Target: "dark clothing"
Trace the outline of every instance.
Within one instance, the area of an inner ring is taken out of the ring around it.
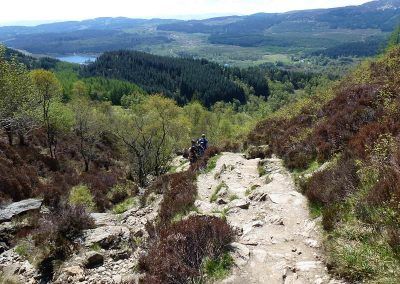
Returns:
[[[198,142],[203,149],[206,150],[208,146],[208,140],[205,138],[200,138],[198,141]]]
[[[197,154],[198,149],[197,151],[197,146],[191,146],[189,149],[189,158],[190,164],[192,164],[196,162],[197,160],[198,152]]]

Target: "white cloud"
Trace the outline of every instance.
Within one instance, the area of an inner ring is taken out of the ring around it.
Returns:
[[[247,14],[262,12],[279,12],[304,9],[335,7],[349,5],[356,5],[364,3],[369,1],[363,0],[67,0],[15,0],[11,1],[4,1],[1,6],[0,15],[0,23],[41,21],[64,20],[70,20],[85,19],[99,17],[114,17],[118,16],[148,18],[156,17],[165,18],[183,18],[216,15]]]

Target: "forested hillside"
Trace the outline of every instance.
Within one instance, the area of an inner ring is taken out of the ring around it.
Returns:
[[[102,76],[108,78],[121,79],[129,81],[137,84],[149,93],[153,93],[158,92],[176,100],[180,104],[185,104],[191,101],[197,100],[201,102],[206,106],[210,106],[219,101],[230,102],[234,100],[244,103],[246,100],[244,89],[234,82],[235,79],[231,71],[222,67],[217,64],[204,60],[164,57],[133,51],[120,51],[116,52],[108,52],[99,57],[96,62],[82,69],[82,76]],[[251,87],[255,89],[256,95],[267,97],[269,94],[268,86],[266,80],[261,74],[254,70],[242,71],[236,72],[237,79],[242,79]]]
[[[161,35],[144,35],[136,33],[126,33],[121,31],[109,30],[81,30],[69,32],[42,34],[32,34],[20,35],[16,38],[7,40],[7,44],[13,47],[23,50],[27,50],[32,53],[39,54],[47,54],[51,55],[75,53],[101,53],[107,51],[118,49],[131,49],[136,48],[142,45],[155,45],[168,43],[172,41],[169,37]],[[46,42],[45,46],[42,42]]]
[[[326,246],[332,272],[353,282],[383,283],[391,283],[400,277],[399,262],[400,233],[399,228],[400,217],[399,204],[400,181],[399,162],[399,108],[399,86],[400,48],[395,34],[394,45],[386,53],[373,60],[365,62],[340,81],[327,88],[319,89],[314,96],[308,97],[288,105],[258,124],[248,137],[247,142],[251,145],[268,145],[268,150],[263,154],[275,154],[283,158],[287,167],[293,170],[298,184],[311,203],[311,212],[317,216],[322,215],[322,223],[327,235]]]
[[[202,59],[163,57],[135,51],[106,52],[95,62],[84,67],[45,58],[37,59],[0,46],[0,206],[32,198],[47,207],[41,212],[34,212],[21,221],[5,219],[9,227],[0,227],[1,250],[19,255],[12,260],[28,261],[35,264],[36,279],[66,281],[70,274],[71,261],[99,251],[110,259],[136,260],[136,270],[132,274],[142,274],[142,283],[164,282],[173,277],[183,283],[205,279],[211,275],[226,275],[233,264],[226,246],[233,241],[236,233],[227,223],[224,209],[219,213],[223,218],[197,215],[195,178],[198,173],[212,170],[221,151],[239,151],[245,146],[248,155],[264,158],[272,154],[279,156],[293,173],[297,184],[309,199],[311,214],[321,217],[326,236],[325,245],[331,272],[352,282],[361,281],[383,283],[399,278],[399,204],[400,165],[399,161],[400,107],[398,83],[400,60],[399,34],[397,30],[390,39],[390,48],[376,59],[366,61],[339,81],[337,76],[303,71],[299,68],[275,64],[265,64],[243,69],[224,66]],[[173,164],[173,158],[190,145],[191,139],[198,137],[205,132],[213,146],[186,171],[175,173],[185,163]],[[264,166],[254,164],[254,172],[259,171],[259,181],[271,182]],[[252,187],[241,191],[246,198],[256,189]],[[118,232],[109,240],[110,228],[116,226]],[[105,238],[94,244],[86,241],[100,236]],[[92,268],[86,261],[82,266],[88,274]],[[214,191],[216,196],[225,184],[221,182]],[[213,182],[219,182],[219,174],[212,174]],[[168,241],[183,237],[181,242]],[[181,249],[183,254],[170,253]],[[134,251],[146,252],[137,256]],[[96,233],[102,228],[108,232]],[[221,174],[227,167],[221,166]]]
[[[197,58],[204,58],[224,64],[233,64],[237,66],[247,66],[257,63],[277,61],[275,55],[290,60],[291,55],[308,55],[315,51],[331,57],[344,56],[366,56],[375,55],[378,49],[373,42],[384,41],[399,21],[399,1],[377,0],[362,5],[327,9],[295,11],[284,13],[258,13],[253,15],[220,17],[201,20],[136,19],[122,18],[101,18],[79,21],[72,21],[46,24],[33,27],[13,26],[0,28],[0,42],[10,47],[36,54],[51,56],[69,55],[77,53],[98,55],[103,52],[121,49],[133,49],[160,55],[179,56],[185,55]]]
[[[10,60],[10,59],[14,58],[19,62],[23,64],[29,69],[35,69],[39,68],[48,69],[54,69],[58,61],[59,60],[53,58],[47,57],[36,58],[31,56],[26,55],[18,51],[11,49],[7,48],[5,51],[5,58]]]
[[[301,11],[294,11],[286,13],[258,13],[253,15],[238,17],[230,17],[200,20],[183,21],[159,25],[158,29],[194,33],[221,34],[229,36],[241,35],[245,36],[246,34],[262,36],[262,32],[268,29],[279,29],[280,32],[296,29],[297,32],[306,31],[323,27],[333,29],[363,29],[367,28],[374,29],[380,29],[386,31],[392,31],[396,25],[399,14],[397,10],[400,5],[399,0],[379,0],[377,1],[372,1],[362,5],[327,9],[320,9]],[[299,22],[305,25],[298,26]]]

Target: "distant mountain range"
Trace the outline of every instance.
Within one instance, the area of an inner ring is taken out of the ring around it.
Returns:
[[[45,24],[32,27],[20,26],[14,26],[0,27],[0,41],[10,47],[38,54],[100,53],[106,51],[116,49],[142,49],[146,47],[167,44],[173,42],[176,38],[175,33],[192,34],[206,34],[210,44],[234,45],[248,47],[270,46],[313,49],[329,48],[349,42],[373,40],[375,42],[393,29],[400,21],[400,0],[377,0],[362,5],[337,8],[297,11],[282,13],[260,13],[247,16],[233,16],[212,18],[203,20],[192,20],[186,21],[169,19],[100,18],[81,21],[73,21]]]
[[[278,32],[297,31],[298,29],[309,30],[320,30],[321,28],[332,29],[379,29],[383,31],[391,31],[395,25],[399,23],[400,17],[400,0],[377,0],[358,6],[351,6],[338,8],[295,11],[284,13],[260,13],[247,16],[240,16],[224,17],[202,20],[182,21],[166,24],[162,24],[157,27],[160,30],[190,32],[191,33],[212,33],[225,34],[248,33],[263,33],[268,30]]]

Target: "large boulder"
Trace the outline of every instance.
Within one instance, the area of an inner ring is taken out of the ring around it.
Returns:
[[[98,266],[101,266],[104,262],[104,257],[101,253],[94,251],[90,251],[85,254],[85,259],[84,264],[86,268],[94,268]]]
[[[40,210],[43,200],[41,199],[27,199],[17,202],[15,202],[3,207],[0,207],[0,223],[7,221],[10,221],[13,217],[26,213],[30,211]]]
[[[250,251],[247,247],[246,245],[239,243],[235,242],[230,245],[231,247],[233,259],[235,263],[238,267],[242,267],[242,266],[246,265],[250,258]]]
[[[129,229],[125,226],[104,226],[93,229],[87,230],[85,232],[85,246],[90,247],[96,244],[100,245],[103,248],[112,248],[119,247],[120,244],[124,242],[129,242],[130,238],[130,233]]]
[[[102,226],[115,225],[119,222],[118,221],[117,215],[110,213],[90,213],[91,216],[94,220],[96,226]]]

